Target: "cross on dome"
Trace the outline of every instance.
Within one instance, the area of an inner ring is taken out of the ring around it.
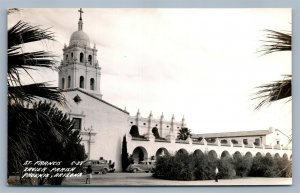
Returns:
[[[81,31],[83,27],[82,17],[82,13],[85,13],[81,10],[83,9],[81,7],[78,11],[80,14],[80,16],[78,24],[78,31]]]
[[[80,18],[78,19],[82,20],[82,13],[85,13],[81,10],[83,9],[81,7],[78,11],[80,14]]]

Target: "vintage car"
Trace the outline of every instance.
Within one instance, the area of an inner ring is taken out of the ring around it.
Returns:
[[[155,161],[140,161],[139,163],[135,163],[131,164],[127,167],[126,171],[135,173],[138,172],[144,172],[148,173],[149,172],[153,172],[153,170],[155,167]]]
[[[86,170],[89,165],[91,166],[92,170],[92,174],[106,174],[106,173],[111,171],[112,169],[109,164],[108,164],[106,160],[88,160],[84,162],[82,166],[82,170],[85,175],[86,171]]]

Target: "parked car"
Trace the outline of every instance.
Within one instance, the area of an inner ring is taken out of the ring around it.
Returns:
[[[148,173],[149,172],[153,172],[153,170],[155,167],[155,161],[141,161],[138,163],[131,164],[127,167],[126,171],[135,173],[138,172],[144,172]]]
[[[105,173],[110,172],[111,168],[107,162],[105,159],[105,161],[99,160],[88,160],[84,162],[82,166],[82,170],[85,175],[86,171],[86,170],[89,165],[91,166],[92,170],[92,174],[107,174]]]

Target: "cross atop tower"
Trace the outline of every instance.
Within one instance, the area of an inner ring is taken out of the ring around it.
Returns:
[[[78,11],[80,14],[80,18],[78,19],[82,20],[82,13],[85,13],[81,10],[83,9],[81,7]]]
[[[80,16],[78,24],[78,31],[81,31],[83,27],[82,16],[82,14],[83,12],[81,7],[78,11],[80,14]]]

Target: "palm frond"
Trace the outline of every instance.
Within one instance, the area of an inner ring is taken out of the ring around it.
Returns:
[[[45,83],[34,83],[32,84],[25,85],[19,86],[9,86],[8,89],[8,94],[9,104],[19,103],[20,104],[24,104],[24,102],[29,103],[31,103],[37,99],[41,98],[46,99],[47,99],[61,103],[63,103],[64,99],[63,95],[61,93],[57,87],[50,87]]]
[[[277,81],[275,81],[271,83],[262,85],[257,87],[258,91],[255,93],[256,97],[252,99],[258,99],[260,100],[259,104],[255,107],[256,110],[260,108],[265,105],[269,104],[272,102],[280,100],[286,98],[291,98],[292,96],[292,89],[291,91],[292,85],[292,76],[290,75],[285,75],[283,80]]]
[[[54,59],[55,55],[49,52],[41,51],[37,51],[35,52],[31,52],[21,53],[23,52],[18,53],[14,52],[12,53],[8,53],[8,84],[9,86],[16,85],[21,85],[20,74],[20,70],[22,70],[25,72],[31,77],[30,72],[27,70],[34,70],[38,69],[35,67],[40,67],[52,69],[55,69],[55,65],[57,61]]]
[[[8,70],[10,70],[12,68],[41,67],[45,67],[50,68],[54,66],[56,62],[53,58],[57,56],[49,52],[43,51],[36,51],[36,52],[16,53],[9,53],[8,56]]]
[[[264,44],[258,51],[258,52],[262,52],[264,55],[269,54],[274,52],[283,51],[291,51],[292,49],[292,36],[290,33],[286,32],[280,32],[272,30],[264,30],[267,32],[266,36],[266,40],[263,40]]]
[[[22,44],[39,41],[42,40],[54,40],[54,33],[49,31],[49,29],[41,29],[40,26],[32,26],[25,22],[21,21],[17,23],[8,30],[8,50],[10,53],[10,49],[15,49],[15,47],[21,48],[19,46]]]

